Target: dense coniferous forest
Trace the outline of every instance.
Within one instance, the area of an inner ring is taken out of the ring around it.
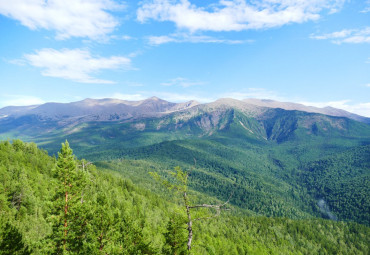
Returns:
[[[156,172],[169,180],[168,171],[158,162],[147,160],[131,160],[127,159],[99,162],[95,165],[85,160],[76,158],[67,142],[62,145],[57,157],[51,157],[33,143],[25,143],[19,140],[0,142],[0,226],[0,254],[186,254],[187,230],[185,209],[181,198],[174,192],[168,190],[149,176],[147,172]],[[230,184],[230,190],[225,189],[223,195],[214,191],[206,183],[212,183],[212,175],[219,178],[216,169],[202,175],[202,169],[212,166],[199,162],[192,170],[189,166],[189,196],[194,204],[205,202],[218,203],[226,200],[228,195],[234,190],[236,200],[230,200],[230,210],[222,211],[220,217],[193,222],[194,239],[191,253],[196,254],[369,254],[370,229],[367,225],[368,191],[366,189],[354,200],[347,194],[340,193],[340,187],[347,185],[353,188],[359,183],[368,181],[366,172],[369,162],[367,157],[369,148],[365,146],[302,167],[296,180],[304,183],[316,196],[326,200],[332,204],[346,202],[353,212],[348,209],[340,211],[341,206],[331,208],[337,216],[357,220],[363,224],[317,218],[313,209],[301,208],[299,213],[294,199],[282,199],[287,202],[291,201],[292,210],[276,201],[259,181],[247,185],[254,189],[261,189],[258,199],[246,196],[247,202],[253,205],[244,207],[237,201],[243,197],[237,195],[241,188],[236,180]],[[325,176],[338,174],[333,169],[339,165],[347,170],[337,177],[340,182],[339,186],[329,183]],[[275,216],[272,209],[279,206],[286,207]],[[287,196],[309,197],[310,193],[297,194],[293,193]],[[202,216],[212,215],[213,211],[201,210]],[[265,211],[254,210],[254,208],[270,208]],[[345,160],[340,160],[349,157],[353,159],[352,163]],[[316,171],[319,164],[325,171]],[[309,178],[304,177],[310,172],[315,173]],[[316,178],[320,178],[321,182],[312,181]],[[236,170],[230,169],[230,176]]]

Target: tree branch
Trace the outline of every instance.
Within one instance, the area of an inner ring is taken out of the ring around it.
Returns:
[[[216,211],[215,215],[207,217],[202,217],[194,219],[192,220],[195,221],[200,220],[204,220],[214,218],[219,216],[221,212],[221,210],[231,210],[227,208],[221,208],[223,207],[227,204],[228,204],[233,194],[233,192],[232,192],[228,199],[225,203],[217,205],[204,204],[200,205],[189,206],[189,209],[204,208],[211,208],[216,210]]]
[[[225,203],[217,205],[213,205],[205,204],[199,205],[189,206],[189,208],[202,208],[200,207],[213,208],[220,209],[224,206],[229,203],[232,196],[234,192],[234,190],[230,195],[228,199]]]

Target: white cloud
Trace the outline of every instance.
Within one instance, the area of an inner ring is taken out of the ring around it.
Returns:
[[[198,95],[196,94],[187,94],[174,93],[166,92],[156,92],[153,94],[160,98],[170,102],[183,102],[190,101],[194,100],[199,102],[204,103],[215,101],[217,98],[210,97]]]
[[[236,44],[251,43],[254,41],[252,40],[239,40],[221,39],[213,37],[201,35],[179,34],[170,34],[172,35],[164,36],[152,36],[148,37],[149,44],[154,45],[159,45],[167,43],[187,43],[185,42],[194,43],[208,43],[229,44]]]
[[[284,101],[285,99],[278,94],[277,92],[269,90],[262,88],[249,88],[243,91],[233,92],[222,93],[224,94],[219,95],[219,98],[231,98],[241,100],[248,98],[268,99],[280,101]]]
[[[11,64],[21,66],[25,66],[27,64],[25,60],[23,59],[13,59],[9,60],[5,59],[3,60]]]
[[[129,58],[120,56],[113,56],[108,58],[98,57],[93,57],[88,50],[76,49],[63,49],[59,51],[58,50],[46,48],[41,50],[36,51],[36,53],[24,55],[24,58],[30,65],[41,68],[43,76],[56,77],[70,80],[83,83],[115,83],[108,80],[103,80],[95,78],[91,75],[101,70],[106,69],[129,69],[131,61]]]
[[[128,35],[125,35],[121,36],[121,39],[126,41],[130,40],[133,40],[134,38]]]
[[[101,95],[95,96],[97,95],[89,95],[88,98],[95,99],[104,99],[108,98],[124,100],[131,101],[138,101],[147,99],[151,95],[144,95],[140,93],[126,94],[120,92],[116,92],[114,93]],[[65,101],[66,100],[57,101],[60,102],[68,103],[72,102],[79,101],[86,99],[86,97],[77,96],[69,95],[65,95],[64,98],[69,98],[69,100]]]
[[[170,80],[170,81],[163,83],[160,84],[163,86],[180,86],[184,88],[195,86],[203,85],[206,83],[204,82],[196,81],[192,81],[182,77],[178,77],[176,78]]]
[[[248,2],[245,0],[221,0],[216,4],[205,7],[200,7],[193,4],[188,0],[150,0],[141,5],[137,12],[137,19],[141,22],[145,22],[150,19],[161,21],[167,21],[174,22],[178,28],[186,29],[192,32],[199,31],[238,31],[250,29],[262,29],[282,26],[291,23],[301,23],[306,21],[319,19],[321,10],[327,9],[332,13],[338,11],[346,0],[272,0],[252,1]]]
[[[322,40],[330,40],[334,43],[338,44],[347,43],[356,43],[354,44],[363,43],[370,43],[370,27],[367,27],[363,29],[346,29],[339,31],[331,33],[320,35],[311,35],[312,40],[313,39]]]
[[[177,39],[173,37],[169,36],[151,36],[149,37],[148,38],[149,44],[154,45],[159,45],[167,43],[176,42],[177,42]]]
[[[345,110],[346,111],[354,113],[360,115],[368,117],[370,117],[370,102],[368,103],[354,103],[353,104],[351,100],[341,100],[341,101],[321,102],[298,102],[300,103],[309,106],[313,106],[322,108],[327,106]]]
[[[209,102],[215,101],[217,98],[209,97],[204,97],[200,95],[188,93],[184,94],[179,93],[175,93],[160,91],[138,91],[137,93],[129,94],[118,92],[104,96],[90,97],[93,98],[97,99],[106,98],[112,98],[131,101],[138,101],[147,99],[154,96],[170,102],[184,102],[194,100],[204,103]]]
[[[132,101],[138,101],[146,99],[147,97],[139,93],[135,94],[123,94],[118,92],[116,93],[115,93],[110,96],[107,97],[110,98],[125,100]]]
[[[27,0],[0,0],[0,14],[19,21],[23,25],[33,30],[40,29],[55,30],[57,39],[66,39],[72,37],[87,37],[91,39],[98,39],[104,37],[113,31],[116,26],[118,26],[118,21],[107,11],[112,11],[122,9],[124,5],[118,4],[112,0]]]
[[[154,95],[165,100],[172,102],[182,102],[194,100],[202,103],[206,103],[213,102],[221,98],[231,98],[240,100],[248,98],[273,99],[272,100],[284,101],[285,99],[279,96],[276,92],[261,88],[250,88],[242,92],[238,92],[214,93],[206,93],[208,94],[191,92],[189,93],[176,93],[161,91],[145,91],[140,94],[143,98],[147,98]]]
[[[240,92],[228,92],[216,94],[217,93],[208,93],[207,95],[201,94],[190,93],[182,94],[178,93],[162,92],[154,92],[155,95],[168,101],[175,102],[181,102],[195,100],[202,103],[209,103],[221,98],[231,98],[241,100],[248,98],[270,99],[275,100],[282,101],[286,100],[280,96],[276,92],[261,88],[250,88]],[[153,93],[148,92],[146,95],[153,95]]]
[[[276,92],[261,88],[250,88],[241,92],[237,92],[213,93],[208,93],[207,95],[201,94],[194,94],[196,93],[190,94],[189,93],[183,94],[176,93],[160,92],[154,92],[157,96],[166,100],[174,102],[181,102],[195,100],[202,103],[206,103],[213,102],[221,98],[231,98],[241,100],[248,98],[271,99],[273,100],[284,101],[285,99],[278,95]],[[147,93],[150,95],[151,93]]]
[[[25,95],[4,95],[0,101],[1,102],[0,105],[1,107],[10,106],[20,106],[39,105],[45,103],[45,101],[37,97]]]
[[[136,40],[137,39],[133,37],[128,35],[112,35],[111,34],[110,39],[119,40],[128,41],[132,40]]]

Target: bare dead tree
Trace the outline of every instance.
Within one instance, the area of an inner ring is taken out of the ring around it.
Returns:
[[[86,162],[86,164],[84,160],[81,161],[82,164],[77,166],[82,166],[83,171],[85,171],[85,167],[86,167],[91,164],[93,163],[91,162]]]
[[[187,243],[187,247],[189,254],[191,251],[193,236],[193,221],[201,220],[205,220],[217,217],[221,214],[221,210],[229,210],[224,207],[228,204],[234,192],[232,192],[227,201],[221,204],[209,204],[191,205],[189,200],[188,193],[188,181],[189,173],[181,170],[182,169],[178,166],[174,168],[175,172],[169,172],[176,180],[178,184],[174,184],[168,181],[161,178],[158,174],[159,173],[151,172],[150,173],[156,180],[161,182],[166,188],[172,189],[182,194],[183,199],[186,210],[187,220],[188,239]],[[201,208],[207,208],[215,210],[217,212],[213,215],[208,217],[203,217],[192,219],[191,214],[191,209],[198,209]],[[194,158],[195,166],[197,161]]]
[[[187,231],[188,229],[188,240],[187,245],[189,253],[191,250],[192,241],[193,235],[193,231],[192,227],[193,221],[204,220],[206,220],[214,218],[220,216],[221,212],[221,210],[229,210],[226,208],[224,208],[229,202],[233,194],[232,192],[228,199],[225,203],[215,205],[211,204],[207,204],[195,205],[190,206],[189,200],[185,191],[183,195],[188,220],[187,224],[188,226]],[[210,208],[216,210],[216,212],[214,215],[207,217],[203,217],[192,219],[191,216],[191,209],[198,209],[201,208]]]
[[[84,173],[85,171],[85,167],[87,167],[89,165],[94,164],[91,162],[85,162],[85,160],[82,160],[81,163],[83,164],[77,166],[82,166],[82,169]],[[84,196],[83,191],[82,189],[81,194],[81,203],[82,205],[84,201],[83,199],[83,194]]]

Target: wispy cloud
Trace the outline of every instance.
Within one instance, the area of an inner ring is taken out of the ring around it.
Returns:
[[[221,98],[231,98],[241,100],[248,98],[270,99],[282,101],[287,100],[282,97],[276,92],[262,88],[249,88],[240,92],[234,91],[235,92],[213,93],[208,93],[207,95],[203,94],[192,93],[182,94],[178,93],[160,92],[156,92],[155,95],[166,100],[174,102],[182,102],[186,101],[195,100],[202,103],[209,103]],[[148,92],[148,96],[154,94]]]
[[[325,34],[321,35],[311,35],[310,38],[318,40],[332,40],[330,41],[337,44],[348,43],[356,43],[354,44],[363,43],[370,43],[370,27],[367,27],[363,29],[346,29],[339,31]]]
[[[320,13],[325,9],[332,13],[337,12],[342,6],[345,0],[313,0],[309,1],[299,0],[298,1],[276,0],[249,1],[243,0],[220,0],[217,4],[213,4],[206,7],[200,7],[193,4],[188,0],[152,0],[143,3],[137,12],[137,19],[141,22],[145,22],[151,19],[159,21],[169,21],[175,23],[178,28],[182,29],[186,29],[192,32],[199,31],[238,31],[250,29],[262,29],[282,26],[291,23],[302,23],[311,20],[316,20],[320,18]]]
[[[131,61],[129,58],[120,56],[113,56],[108,58],[92,56],[88,50],[76,49],[66,49],[58,50],[46,48],[35,52],[34,54],[28,54],[24,55],[24,59],[31,65],[42,69],[42,75],[45,76],[61,78],[83,83],[115,83],[112,81],[98,79],[92,76],[92,75],[101,70],[108,69],[126,69],[130,68]]]
[[[366,7],[366,8],[359,12],[362,13],[366,13],[370,12],[370,7]]]
[[[199,102],[204,103],[215,101],[217,98],[212,97],[208,96],[204,96],[197,94],[189,94],[165,92],[157,92],[153,95],[159,96],[158,97],[171,102],[183,102],[190,101],[194,100]]]
[[[1,97],[0,103],[0,107],[11,106],[22,106],[37,105],[45,103],[45,101],[40,98],[32,96],[24,95],[5,95]]]
[[[111,34],[110,39],[119,40],[125,41],[136,40],[136,38],[129,35],[112,35]]]
[[[370,0],[367,0],[365,4],[365,8],[364,9],[359,12],[361,13],[366,13],[370,12]]]
[[[178,78],[171,79],[170,81],[163,83],[160,84],[163,86],[180,86],[184,88],[195,86],[204,85],[205,83],[206,82],[196,81],[192,81],[186,78],[180,77],[176,77]]]
[[[269,90],[262,88],[249,88],[242,91],[227,92],[219,95],[218,98],[231,98],[241,100],[248,98],[268,99],[281,101],[286,100],[277,93],[277,92],[270,90]]]
[[[124,100],[133,101],[138,101],[146,99],[148,97],[146,97],[140,93],[132,94],[125,94],[117,92],[118,93],[111,94],[113,95],[108,96],[108,98],[112,98]],[[101,98],[100,96],[99,98]]]
[[[19,21],[23,25],[33,30],[39,29],[43,29],[56,31],[56,35],[57,39],[66,39],[72,37],[86,37],[92,39],[98,39],[104,37],[115,29],[119,24],[116,18],[111,15],[109,11],[119,10],[125,7],[112,0],[95,0],[91,1],[81,0],[50,0],[46,1],[42,0],[0,0],[0,14]]]
[[[172,35],[158,36],[152,36],[148,37],[149,44],[154,45],[159,45],[169,43],[207,43],[228,44],[236,44],[251,43],[255,41],[253,40],[234,40],[218,38],[213,37],[209,36],[200,35],[184,34],[170,34]]]
[[[320,108],[329,106],[332,107],[345,110],[346,111],[358,114],[363,116],[370,117],[370,102],[360,103],[354,103],[350,100],[340,100],[340,101],[320,102],[306,102],[308,101],[298,102],[305,105],[310,106],[320,107]]]

